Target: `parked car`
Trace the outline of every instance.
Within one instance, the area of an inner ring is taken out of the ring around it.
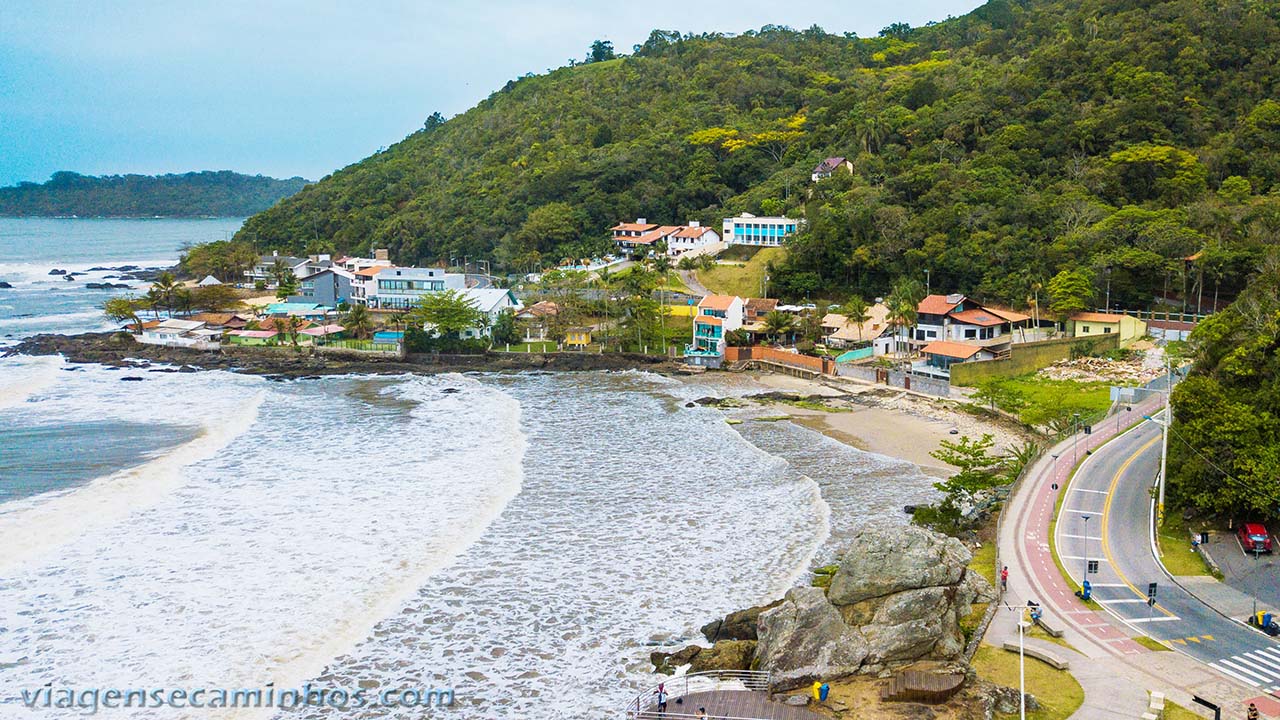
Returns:
[[[1258,552],[1272,553],[1272,539],[1265,526],[1259,523],[1243,523],[1238,530],[1238,539],[1244,551],[1250,553]]]

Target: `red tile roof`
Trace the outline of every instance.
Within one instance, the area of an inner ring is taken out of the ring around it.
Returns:
[[[384,270],[389,269],[389,266],[373,266],[361,270],[355,271],[355,275],[367,277],[373,277]]]
[[[698,323],[715,326],[719,326],[723,324],[723,319],[717,316],[705,315],[698,315],[694,317],[696,325]]]
[[[659,227],[655,224],[646,223],[642,224],[636,223],[620,223],[617,225],[610,229],[615,232],[644,232]]]
[[[949,313],[964,301],[964,296],[959,296],[960,300],[956,302],[948,302],[948,295],[932,294],[927,296],[918,304],[918,312],[922,314],[945,315]]]
[[[703,226],[694,227],[686,226],[682,226],[678,231],[674,233],[674,237],[681,238],[687,238],[696,239],[701,237],[707,233],[712,232],[712,228]]]
[[[983,309],[992,314],[1009,322],[1023,322],[1031,319],[1031,316],[1027,315],[1005,308],[984,306]]]
[[[677,230],[678,226],[660,226],[639,236],[633,237],[620,237],[616,239],[621,242],[636,244],[652,244],[667,237]]]
[[[728,310],[736,299],[736,296],[720,295],[709,295],[702,298],[698,305],[699,309],[723,310]]]
[[[972,309],[959,312],[953,312],[949,314],[953,321],[964,324],[988,327],[1003,325],[1006,321],[1002,318],[984,309]]]
[[[966,359],[976,354],[983,349],[979,346],[958,342],[946,341],[933,341],[921,349],[921,354],[939,355],[952,358]]]

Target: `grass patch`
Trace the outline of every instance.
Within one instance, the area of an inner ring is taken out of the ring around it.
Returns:
[[[553,352],[557,351],[557,343],[550,341],[536,341],[510,345],[510,352]],[[506,351],[506,345],[494,349]]]
[[[1078,652],[1072,645],[1063,638],[1051,635],[1037,625],[1033,625],[1026,633],[1026,637],[1045,641]],[[1028,622],[1030,621],[1029,614],[1027,614],[1026,618]]]
[[[1152,651],[1170,651],[1170,648],[1147,636],[1135,636],[1137,637],[1130,638],[1135,642]]]
[[[1091,424],[1101,419],[1110,407],[1110,384],[1106,382],[1085,382],[1065,380],[1051,380],[1032,374],[1025,375],[991,382],[1000,389],[995,399],[998,407],[1017,416],[1020,421],[1031,426],[1047,426],[1056,419],[1066,418],[1068,423],[1073,413],[1079,413],[1083,424]]]
[[[753,418],[753,420],[760,422],[774,422],[790,420],[792,418],[788,415],[780,415],[778,416],[765,416]]]
[[[989,581],[993,586],[997,585],[996,571],[995,567],[997,552],[997,544],[993,541],[984,544],[974,550],[972,559],[968,567]]]
[[[1199,553],[1191,549],[1190,531],[1180,513],[1172,512],[1166,514],[1158,532],[1159,538],[1158,546],[1162,561],[1169,572],[1176,576],[1211,575],[1211,571]]]
[[[1027,717],[1036,720],[1065,720],[1083,705],[1084,692],[1079,683],[1068,672],[1057,670],[1042,662],[1026,656],[1025,663],[1027,692],[1035,696],[1041,706],[1040,710],[1028,713]],[[972,664],[979,676],[998,684],[1015,688],[1019,687],[1019,660],[1017,654],[993,647],[983,645],[975,654]],[[1017,717],[1013,715],[997,717]]]
[[[851,412],[852,410],[848,408],[836,407],[830,406],[820,401],[802,400],[786,400],[786,404],[799,408],[816,411],[834,413]]]
[[[1175,703],[1165,700],[1163,720],[1202,720],[1203,716]]]
[[[765,273],[769,262],[776,262],[781,260],[785,253],[785,248],[762,248],[743,264],[719,264],[708,270],[700,270],[697,274],[698,281],[717,294],[734,295],[742,297],[760,297]]]

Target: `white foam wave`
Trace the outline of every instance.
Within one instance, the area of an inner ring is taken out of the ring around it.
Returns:
[[[93,263],[81,262],[63,263],[51,260],[36,262],[0,262],[0,279],[15,285],[72,285],[64,279],[64,274],[51,275],[50,271],[55,269],[79,275],[78,280],[98,278],[108,275],[119,275],[135,271],[100,270],[90,271],[91,268],[110,268],[131,266],[141,269],[167,268],[176,265],[179,260],[175,257],[162,257],[144,260],[99,262]]]
[[[252,426],[264,397],[264,392],[258,392],[247,399],[238,410],[212,418],[193,439],[144,464],[103,477],[76,489],[43,495],[0,506],[0,546],[7,549],[0,559],[0,571],[10,571],[13,567],[31,562],[40,556],[92,530],[114,524],[130,514],[155,504],[184,482],[183,468],[216,455]]]
[[[36,357],[18,356],[16,357],[0,359],[0,410],[8,410],[26,402],[54,384],[65,362],[59,357]]]

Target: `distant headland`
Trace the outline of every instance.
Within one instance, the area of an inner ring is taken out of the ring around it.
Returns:
[[[268,209],[278,201],[295,194],[310,182],[303,178],[278,179],[260,175],[248,175],[227,171],[209,171],[151,176],[131,175],[89,176],[67,171],[59,171],[43,184],[26,182],[10,187],[0,187],[0,217],[246,217]]]

